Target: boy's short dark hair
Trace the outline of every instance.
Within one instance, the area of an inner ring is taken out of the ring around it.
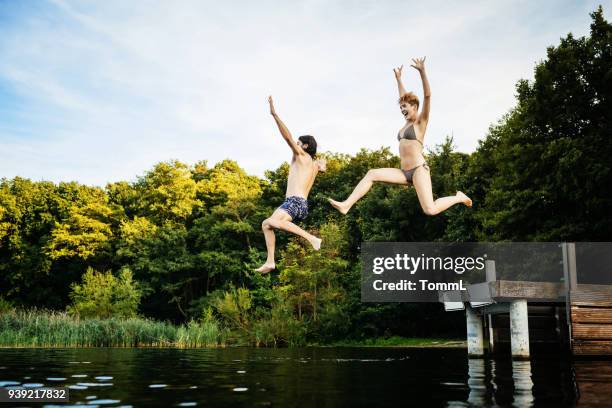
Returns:
[[[307,148],[303,150],[310,155],[313,159],[315,157],[317,149],[317,143],[314,137],[310,135],[304,135],[297,138],[304,144],[307,145]]]

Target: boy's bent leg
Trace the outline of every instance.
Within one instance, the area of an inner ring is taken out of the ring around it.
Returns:
[[[315,250],[320,250],[322,240],[314,235],[310,234],[295,224],[290,221],[282,221],[278,228],[283,230],[294,234],[304,238],[304,239],[308,240]]]
[[[322,240],[321,239],[310,234],[292,222],[292,217],[285,211],[281,209],[278,209],[269,220],[272,227],[286,231],[292,233],[301,237],[309,241],[315,250],[319,250],[321,245]],[[282,216],[274,217],[277,212],[282,213]]]
[[[254,271],[262,273],[266,273],[270,272],[275,269],[275,262],[274,258],[275,246],[275,236],[274,232],[271,227],[267,223],[266,219],[262,224],[262,231],[263,231],[267,249],[267,258],[265,263]]]
[[[265,263],[255,271],[262,273],[266,273],[270,272],[275,269],[275,261],[274,257],[275,251],[275,235],[273,230],[273,226],[271,220],[275,218],[284,218],[284,216],[289,217],[287,213],[281,210],[276,210],[270,217],[262,222],[262,230],[264,234],[267,250],[267,258]]]

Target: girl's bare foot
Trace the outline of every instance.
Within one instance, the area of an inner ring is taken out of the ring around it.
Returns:
[[[349,208],[341,202],[336,201],[330,198],[328,198],[328,200],[332,206],[338,210],[338,211],[344,215],[346,215],[349,210]]]
[[[263,274],[268,273],[274,270],[275,268],[275,263],[267,263],[267,262],[259,268],[254,271],[259,272]]]
[[[322,239],[315,237],[313,237],[310,241],[311,245],[313,246],[314,250],[318,251],[320,249],[322,241]]]
[[[457,191],[456,196],[461,198],[463,203],[468,207],[472,207],[472,200],[466,195],[462,192],[461,191]]]

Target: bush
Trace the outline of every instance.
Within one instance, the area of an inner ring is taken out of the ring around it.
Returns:
[[[101,272],[88,268],[82,279],[82,284],[71,284],[72,291],[70,295],[73,304],[67,308],[69,314],[84,317],[95,317],[99,318],[122,317],[126,318],[136,316],[142,294],[136,282],[132,278],[132,272],[127,268],[122,268],[118,277],[114,276],[111,271]]]

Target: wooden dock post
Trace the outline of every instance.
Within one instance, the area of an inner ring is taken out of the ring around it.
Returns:
[[[466,312],[467,334],[468,357],[473,358],[480,358],[484,356],[484,344],[483,331],[482,316],[478,315],[474,309],[467,303],[465,307]]]
[[[528,313],[527,300],[523,299],[512,301],[510,305],[510,324],[511,346],[512,359],[529,359],[530,355],[529,340]]]
[[[487,318],[488,336],[488,345],[489,353],[495,353],[496,351],[495,329],[493,325],[493,317],[491,313],[484,314]],[[486,260],[485,263],[486,278],[486,282],[494,282],[497,280],[495,264],[495,260]]]

